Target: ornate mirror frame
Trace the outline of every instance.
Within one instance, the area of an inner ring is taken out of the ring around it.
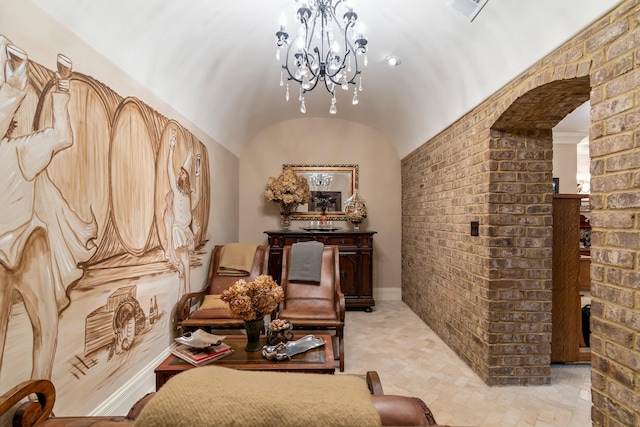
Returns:
[[[322,214],[322,208],[316,203],[323,198],[317,196],[325,196],[329,203],[326,212],[327,220],[345,220],[344,202],[353,195],[358,186],[359,173],[357,164],[338,164],[316,165],[294,164],[283,164],[283,170],[290,168],[298,175],[302,175],[307,179],[312,196],[312,200],[309,204],[300,205],[295,213],[291,215],[291,220],[319,220]]]

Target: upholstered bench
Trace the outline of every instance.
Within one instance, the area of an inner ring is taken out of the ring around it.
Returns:
[[[436,426],[435,419],[423,401],[417,398],[382,394],[382,389],[376,372],[368,372],[365,379],[351,375],[322,375],[294,373],[241,371],[215,366],[207,366],[182,373],[170,379],[158,392],[147,395],[134,406],[126,417],[50,417],[56,390],[47,380],[26,381],[0,397],[0,416],[32,392],[38,396],[38,402],[22,403],[13,420],[25,426],[38,425],[45,427],[124,427],[187,426],[192,427],[218,425],[285,426],[315,425],[332,426]]]

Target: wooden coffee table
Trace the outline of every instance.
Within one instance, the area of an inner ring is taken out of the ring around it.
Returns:
[[[246,335],[228,335],[223,342],[229,345],[234,349],[234,353],[217,360],[207,365],[215,365],[234,369],[245,370],[289,372],[299,372],[329,374],[335,374],[335,364],[331,336],[323,334],[313,334],[318,337],[322,337],[325,341],[325,345],[294,356],[291,360],[277,362],[267,360],[262,356],[261,351],[255,352],[246,352],[244,348],[246,341]],[[169,378],[183,371],[194,368],[195,366],[171,354],[155,369],[156,379],[156,390],[162,387]],[[266,337],[262,336],[261,341],[266,346]],[[303,335],[295,335],[294,339],[301,339]]]

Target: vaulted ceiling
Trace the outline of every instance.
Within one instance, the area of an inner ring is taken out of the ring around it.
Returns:
[[[618,4],[620,0],[489,0],[472,22],[460,15],[444,0],[350,0],[364,25],[369,44],[368,65],[363,71],[363,89],[358,106],[351,105],[351,92],[337,91],[337,115],[329,115],[330,95],[320,86],[306,96],[307,114],[301,115],[296,94],[288,103],[280,84],[280,66],[275,57],[275,35],[281,15],[288,16],[289,27],[293,27],[293,17],[299,5],[295,0],[241,0],[224,2],[219,0],[33,0],[37,5],[224,146],[237,155],[254,134],[278,122],[307,117],[327,117],[358,122],[371,127],[386,135],[396,147],[400,158],[405,156],[446,127],[527,68]],[[562,131],[584,131],[584,120],[566,120]],[[399,67],[390,68],[384,59],[393,53],[403,61]]]

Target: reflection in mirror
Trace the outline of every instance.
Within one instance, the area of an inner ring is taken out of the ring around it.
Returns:
[[[297,175],[306,177],[311,194],[311,201],[307,204],[298,206],[297,212],[292,215],[292,219],[301,220],[308,220],[319,219],[323,212],[332,220],[345,220],[343,202],[350,197],[358,186],[358,165],[303,165],[285,164],[282,169],[292,168]]]

